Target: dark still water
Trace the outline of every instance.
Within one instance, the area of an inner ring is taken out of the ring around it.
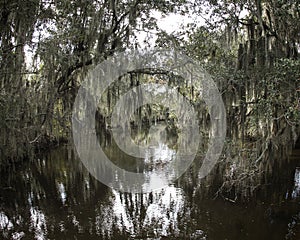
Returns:
[[[124,194],[108,188],[93,178],[75,156],[72,147],[62,146],[39,158],[10,167],[1,171],[0,193],[0,239],[127,239],[197,239],[218,240],[269,239],[273,240],[292,239],[300,239],[299,231],[300,207],[300,173],[296,168],[296,163],[286,167],[282,170],[280,183],[268,185],[248,203],[236,203],[219,199],[214,200],[211,196],[195,192],[196,187],[185,184],[171,185],[160,191],[144,194]],[[169,154],[167,146],[159,145],[160,149],[157,154],[163,153]],[[111,148],[110,154],[120,154]]]

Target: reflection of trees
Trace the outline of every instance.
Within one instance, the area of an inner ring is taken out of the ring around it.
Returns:
[[[182,195],[182,190],[174,187],[167,187],[166,189],[155,193],[143,194],[119,194],[115,192],[115,203],[118,203],[114,209],[114,212],[117,217],[119,226],[124,227],[134,235],[142,238],[149,237],[157,237],[167,235],[180,237],[182,230],[180,227],[181,221],[185,218],[189,218],[186,208],[183,193]]]
[[[99,201],[108,202],[107,189],[103,185],[91,177],[83,168],[80,162],[74,157],[74,153],[68,152],[64,148],[54,151],[48,155],[46,159],[35,160],[31,163],[25,163],[22,169],[18,168],[8,173],[2,175],[1,184],[3,187],[8,186],[11,188],[1,188],[1,199],[2,205],[1,207],[17,229],[29,229],[33,215],[38,216],[45,215],[48,232],[59,230],[61,228],[65,228],[71,231],[74,227],[76,230],[75,218],[79,223],[88,221],[89,212],[85,209],[90,209],[90,206],[95,206]],[[63,205],[62,194],[65,194],[65,202]],[[18,218],[23,220],[18,224]],[[8,176],[5,180],[3,176]]]
[[[58,238],[64,239],[71,236],[85,236],[89,239],[93,235],[104,239],[122,237],[132,235],[138,237],[157,237],[163,235],[179,236],[183,231],[187,231],[186,224],[189,217],[188,203],[186,203],[183,191],[174,187],[170,187],[158,193],[141,194],[119,193],[114,191],[110,192],[108,189],[91,177],[76,158],[71,150],[66,148],[62,148],[51,152],[47,157],[25,164],[20,168],[16,167],[13,174],[6,174],[6,180],[2,174],[1,185],[1,223],[6,221],[11,222],[12,228],[5,224],[0,226],[8,238],[17,233],[24,232],[26,238],[31,239],[38,236],[43,240],[46,234],[48,239]]]
[[[212,239],[221,239],[225,236],[229,239],[243,239],[245,232],[249,234],[250,239],[258,239],[262,236],[277,239],[285,234],[286,224],[290,221],[289,214],[298,212],[296,205],[283,205],[279,207],[266,205],[250,206],[251,212],[242,205],[223,202],[219,200],[212,201],[207,199],[214,195],[215,191],[214,187],[218,181],[217,174],[219,170],[215,169],[215,176],[211,175],[200,181],[194,171],[189,171],[179,179],[175,186],[170,186],[165,189],[154,193],[140,194],[122,193],[111,191],[93,178],[76,158],[74,152],[68,148],[62,148],[54,150],[47,157],[19,166],[15,166],[13,171],[9,169],[1,175],[0,196],[1,200],[0,217],[0,227],[3,237],[10,239],[12,235],[16,236],[24,234],[24,239],[31,239],[38,236],[42,239],[73,239],[74,237],[90,239],[102,239],[155,238],[166,236],[173,239],[183,239],[188,238],[202,239],[206,236]],[[282,199],[274,199],[275,195],[285,196],[281,188],[271,195],[273,189],[269,190],[270,202],[282,201]],[[272,221],[270,228],[261,229],[261,225]],[[279,228],[274,233],[270,233],[274,226]],[[196,169],[197,163],[190,167]]]

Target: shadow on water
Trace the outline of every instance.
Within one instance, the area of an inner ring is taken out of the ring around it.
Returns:
[[[210,239],[214,240],[225,239],[231,240],[252,239],[296,239],[296,233],[299,238],[300,208],[300,169],[297,164],[300,155],[299,148],[295,150],[291,158],[284,168],[274,174],[274,184],[264,186],[254,197],[253,202],[243,203],[235,203],[213,198],[204,192],[202,196],[195,191],[196,187],[188,189],[182,184],[171,185],[155,193],[139,194],[121,193],[110,189],[96,180],[89,174],[75,155],[74,150],[69,146],[62,146],[37,159],[33,159],[14,168],[1,170],[0,194],[0,239],[11,239]],[[114,145],[108,140],[105,144],[107,153],[116,161],[120,156],[120,152],[114,150]],[[166,144],[165,151],[171,151]],[[129,170],[133,163],[129,160]]]

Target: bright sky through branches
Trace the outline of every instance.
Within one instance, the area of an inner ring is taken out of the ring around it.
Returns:
[[[181,31],[187,27],[187,25],[193,23],[198,25],[196,26],[200,26],[205,24],[205,20],[191,13],[187,15],[182,15],[173,13],[169,14],[166,16],[162,16],[161,12],[157,11],[153,11],[152,16],[157,19],[157,24],[159,28],[169,34],[175,34]],[[150,32],[152,33],[140,31],[137,36],[139,42],[141,46],[145,46],[144,41],[150,42],[149,43],[152,48],[153,47],[157,38],[157,32]]]

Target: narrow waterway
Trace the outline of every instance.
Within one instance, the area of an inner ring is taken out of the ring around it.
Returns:
[[[0,239],[138,239],[168,239],[247,240],[266,240],[299,239],[300,209],[300,147],[294,151],[289,161],[275,174],[273,183],[262,187],[248,203],[237,203],[220,199],[216,199],[205,193],[201,196],[195,190],[197,186],[192,187],[182,184],[175,184],[153,193],[141,194],[120,193],[107,187],[96,180],[90,175],[76,155],[72,146],[62,146],[38,157],[1,170],[0,195]],[[169,161],[168,157],[172,155],[172,149],[167,145],[160,143],[157,147],[154,161]],[[116,146],[108,141],[106,145],[106,152],[117,161],[121,158],[120,152],[115,150]],[[129,169],[133,163],[129,161],[122,161]]]

